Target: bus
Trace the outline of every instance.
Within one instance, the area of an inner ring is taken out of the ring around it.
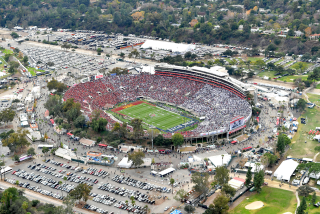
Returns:
[[[19,162],[21,162],[29,159],[32,158],[32,155],[23,155],[25,156],[21,156],[19,159]]]
[[[12,168],[7,166],[7,167],[4,168],[0,170],[0,173],[1,175],[9,173],[13,171],[13,169]]]
[[[252,150],[252,147],[245,147],[247,148],[243,148],[242,151],[244,151],[244,152]]]
[[[38,149],[44,149],[42,148],[46,147],[50,149],[54,148],[53,147],[53,145],[45,145],[39,144],[38,147]]]

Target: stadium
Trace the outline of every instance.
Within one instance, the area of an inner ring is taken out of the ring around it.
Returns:
[[[142,119],[145,128],[156,128],[160,130],[166,138],[170,138],[174,133],[179,132],[186,138],[220,137],[219,138],[227,137],[231,134],[239,133],[246,127],[246,123],[250,120],[252,111],[250,105],[246,100],[246,91],[237,80],[230,78],[226,72],[220,72],[215,68],[189,67],[175,66],[162,63],[155,66],[155,71],[151,73],[129,74],[127,75],[90,78],[93,80],[72,86],[65,94],[64,99],[74,98],[76,102],[80,102],[83,113],[89,116],[93,110],[98,109],[103,111],[100,116],[108,120],[107,129],[112,129],[114,123],[117,122],[121,123],[136,118]],[[128,124],[128,129],[133,129]]]

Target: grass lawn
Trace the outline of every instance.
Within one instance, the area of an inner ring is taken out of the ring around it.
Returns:
[[[307,94],[309,98],[309,102],[310,100],[311,102],[316,104],[319,105],[320,105],[320,95],[312,94],[309,93]]]
[[[283,59],[278,60],[280,61],[275,62],[275,66],[276,65],[283,61]]]
[[[257,75],[260,77],[264,77],[265,76],[269,77],[273,79],[275,76],[274,76],[276,73],[276,71],[264,71],[266,72],[262,72]]]
[[[9,49],[6,49],[1,51],[5,54],[13,54],[13,51]]]
[[[248,198],[250,199],[245,199],[235,208],[228,213],[230,214],[282,214],[286,212],[289,212],[294,213],[296,208],[296,200],[295,196],[293,192],[276,188],[267,187],[263,187],[261,192],[260,194],[256,193],[255,193]],[[262,208],[255,210],[249,210],[245,209],[245,206],[256,201],[261,201],[265,204]]]
[[[319,126],[320,116],[320,109],[316,107],[312,109],[306,108],[306,109],[301,116],[302,117],[307,119],[307,123],[305,125],[300,123],[300,119],[298,119],[299,124],[297,133],[294,136],[292,140],[291,147],[287,153],[286,155],[290,155],[296,158],[313,158],[315,153],[314,148],[320,144],[316,141],[311,139],[314,137],[312,135],[308,135],[308,133],[311,129],[314,130],[316,129],[314,128]],[[304,142],[306,141],[307,143]]]
[[[312,194],[311,194],[306,198],[307,206],[307,210],[306,208],[305,213],[312,214],[320,214],[320,207],[318,208],[314,206],[313,205],[311,201],[312,199]],[[319,202],[320,202],[320,198],[318,195],[316,198],[316,203]],[[300,196],[299,195],[300,201],[300,202],[302,201],[302,197]],[[309,204],[310,202],[310,206]]]
[[[283,81],[289,82],[293,82],[295,79],[302,78],[302,80],[307,80],[308,76],[306,75],[296,75],[294,76],[285,76],[278,79],[278,80]]]
[[[254,62],[260,59],[262,60],[264,57],[247,57],[247,60],[251,60],[249,61]]]
[[[131,106],[124,109],[117,111],[122,114],[127,115],[133,118],[138,118],[143,120],[143,122],[148,123],[146,124],[152,125],[160,129],[165,130],[175,127],[186,122],[191,121],[191,119],[187,118],[166,110],[155,106],[150,105],[146,103],[142,103],[140,104]]]
[[[319,83],[316,87],[316,89],[320,89],[320,85]]]
[[[41,70],[31,67],[27,67],[28,71],[30,72],[32,76],[36,76],[36,73],[39,72],[43,72],[45,71]]]

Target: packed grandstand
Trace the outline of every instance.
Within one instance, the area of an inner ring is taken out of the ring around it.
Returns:
[[[74,98],[77,102],[81,103],[82,110],[88,115],[95,109],[103,110],[107,107],[109,108],[124,102],[136,101],[138,97],[141,97],[167,103],[187,109],[204,118],[193,131],[181,132],[185,137],[192,136],[201,136],[229,131],[230,123],[235,118],[239,117],[244,118],[246,122],[251,116],[251,107],[244,97],[230,90],[208,83],[190,79],[172,76],[157,75],[145,73],[139,74],[131,74],[125,75],[104,77],[93,81],[78,84],[70,88],[65,94],[64,99]],[[117,120],[111,115],[102,110],[101,116],[109,121],[107,128],[110,129]],[[166,133],[164,137],[171,137],[172,133]]]

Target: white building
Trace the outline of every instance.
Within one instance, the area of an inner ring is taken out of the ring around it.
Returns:
[[[185,44],[169,42],[164,41],[150,40],[146,40],[146,42],[140,47],[144,49],[145,49],[160,50],[165,50],[175,52],[186,52],[190,51],[195,50],[196,46],[191,44]]]

